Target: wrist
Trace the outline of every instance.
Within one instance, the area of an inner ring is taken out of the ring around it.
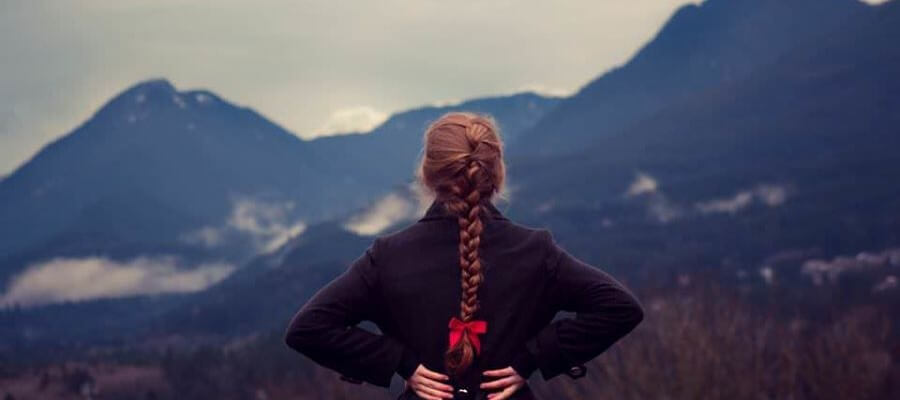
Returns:
[[[524,379],[527,381],[537,368],[537,358],[529,350],[525,349],[517,356],[512,361],[510,366]]]
[[[400,362],[397,368],[397,373],[403,378],[407,380],[412,376],[420,364],[417,356],[412,350],[408,348],[404,348],[403,354],[402,354]]]

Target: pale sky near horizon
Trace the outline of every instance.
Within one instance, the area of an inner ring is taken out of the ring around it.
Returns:
[[[530,90],[559,95],[569,94],[608,69],[624,62],[649,40],[678,7],[697,0],[572,1],[504,0],[485,1],[389,0],[375,2],[295,1],[240,2],[233,0],[176,1],[166,0],[51,2],[0,0],[0,165],[0,176],[8,174],[50,141],[71,131],[114,95],[137,82],[152,78],[166,78],[180,90],[206,88],[234,103],[250,107],[303,138],[353,130],[367,130],[394,112],[423,105]]]

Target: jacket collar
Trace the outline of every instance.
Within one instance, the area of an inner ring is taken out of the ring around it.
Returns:
[[[435,219],[453,219],[458,218],[450,212],[444,207],[444,203],[438,199],[434,199],[426,211],[423,217],[422,217],[417,221],[423,221]],[[484,201],[483,204],[489,214],[493,219],[508,220],[493,204],[491,201]]]

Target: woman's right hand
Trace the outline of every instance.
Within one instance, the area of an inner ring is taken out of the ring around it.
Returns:
[[[454,397],[452,386],[446,384],[440,381],[446,381],[450,378],[443,374],[430,370],[420,363],[412,376],[410,376],[406,383],[407,386],[412,387],[413,391],[420,397],[427,400],[451,399]]]

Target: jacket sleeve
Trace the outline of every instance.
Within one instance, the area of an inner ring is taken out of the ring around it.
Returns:
[[[642,304],[630,291],[607,273],[574,257],[556,243],[549,231],[544,230],[549,249],[545,260],[551,305],[558,310],[575,312],[574,318],[562,318],[552,322],[540,330],[537,335],[528,340],[522,353],[510,365],[522,376],[527,378],[538,368],[546,381],[599,355],[632,330],[643,320],[644,312]]]
[[[405,378],[409,378],[420,363],[414,352],[396,339],[360,328],[356,325],[363,320],[371,320],[373,309],[378,303],[375,297],[378,275],[376,266],[378,242],[380,238],[376,238],[372,245],[339,276],[317,292],[292,318],[284,334],[284,340],[287,345],[321,365],[340,373],[345,380],[368,382],[381,387],[389,387],[394,372]]]

